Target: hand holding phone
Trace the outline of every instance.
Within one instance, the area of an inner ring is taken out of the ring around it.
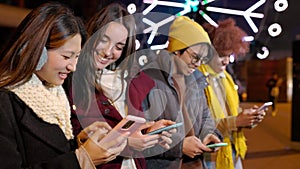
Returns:
[[[115,139],[121,135],[128,132],[131,134],[127,135],[128,138],[133,132],[134,132],[139,129],[141,125],[143,125],[146,121],[144,118],[136,116],[130,115],[128,115],[120,121],[103,139],[99,142],[101,146],[101,143],[109,142]]]
[[[160,134],[164,131],[167,131],[178,127],[183,125],[183,122],[178,122],[180,123],[175,123],[175,124],[160,128],[160,129],[155,130],[148,133],[147,134],[149,135]]]
[[[272,102],[265,102],[264,104],[259,107],[256,111],[257,112],[264,111],[265,109],[273,104]],[[258,124],[259,123],[254,123],[248,128],[252,129],[255,128]],[[261,113],[259,114],[258,115],[258,116],[262,116],[266,115]]]
[[[265,109],[273,104],[272,102],[266,102],[256,110],[258,112],[262,110],[266,110]]]

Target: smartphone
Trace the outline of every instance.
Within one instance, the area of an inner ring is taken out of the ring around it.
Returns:
[[[223,143],[217,143],[205,145],[209,148],[213,148],[222,147],[229,145],[226,143],[225,143],[221,142]]]
[[[257,109],[257,112],[265,109],[269,106],[270,106],[274,103],[270,102],[265,102],[262,106]]]
[[[256,110],[258,112],[265,109],[273,104],[273,102],[266,102]],[[255,128],[258,124],[257,123],[252,125],[248,128],[252,129]]]
[[[130,132],[129,136],[130,135],[138,129],[141,125],[145,124],[146,120],[144,118],[136,116],[130,115],[128,115],[122,119],[101,141],[100,140],[100,144],[105,142],[109,142],[115,139],[121,135],[126,132]]]
[[[164,127],[158,129],[150,132],[146,134],[150,135],[159,134],[160,134],[164,131],[170,130],[178,127],[183,125],[183,122],[178,122],[180,123],[177,123]]]

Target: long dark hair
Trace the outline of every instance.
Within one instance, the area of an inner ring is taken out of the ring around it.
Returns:
[[[112,22],[116,22],[124,25],[128,32],[128,36],[120,58],[115,62],[115,65],[120,68],[121,72],[122,84],[123,82],[125,69],[127,69],[127,64],[120,64],[126,57],[134,53],[135,49],[135,21],[133,16],[128,13],[124,7],[117,3],[112,3],[98,12],[88,21],[87,26],[87,31],[89,35],[89,39],[82,50],[78,60],[77,69],[74,73],[72,79],[73,100],[76,105],[78,105],[87,112],[91,104],[91,101],[95,92],[103,92],[100,84],[95,81],[97,77],[101,76],[101,74],[96,75],[97,66],[95,65],[94,56],[96,46],[99,42],[103,36],[106,30],[108,23]],[[115,100],[118,98],[110,98]],[[122,87],[124,90],[124,85]]]
[[[80,18],[76,17],[68,7],[62,4],[55,2],[46,3],[32,10],[25,18],[18,27],[13,37],[2,53],[3,58],[0,63],[0,87],[15,85],[20,85],[26,82],[30,79],[36,68],[44,47],[48,49],[53,49],[58,48],[64,44],[69,39],[78,34],[80,34],[82,38],[82,45],[85,41],[87,35],[83,24]]]

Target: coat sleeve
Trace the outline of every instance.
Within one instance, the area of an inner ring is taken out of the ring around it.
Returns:
[[[195,135],[201,139],[202,140],[210,133],[215,135],[222,140],[223,138],[220,132],[217,128],[217,126],[213,118],[209,109],[204,91],[205,87],[208,85],[205,76],[199,71],[195,71],[193,75],[193,76],[186,77],[186,81],[187,85],[188,86],[186,103],[190,117],[194,125]]]
[[[165,119],[170,120],[177,122],[182,122],[183,120],[182,114],[179,109],[179,105],[173,91],[168,89],[164,89],[164,84],[157,82],[156,84],[157,86],[152,90],[147,98],[144,102],[147,102],[146,106],[142,106],[146,109],[145,114],[146,120],[153,121],[151,120],[157,121],[161,119]],[[159,145],[145,150],[144,153],[146,157],[156,156],[152,158],[160,158],[172,160],[182,157],[182,141],[185,135],[183,127],[177,128],[177,132],[172,135],[172,143],[169,150],[164,149]]]
[[[27,159],[24,153],[26,149],[22,143],[21,132],[16,122],[13,106],[15,106],[13,103],[16,96],[7,91],[0,91],[0,141],[0,163],[2,169],[12,169],[10,168],[17,169],[25,168],[38,169],[54,168],[69,169],[80,169],[75,153],[74,152],[70,152],[54,157],[48,158],[51,160],[45,161],[41,161],[37,163],[33,164],[28,164]],[[35,157],[38,159],[41,157]],[[47,156],[47,153],[44,155]]]

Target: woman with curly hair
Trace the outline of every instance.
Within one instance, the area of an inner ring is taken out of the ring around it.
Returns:
[[[229,63],[229,59],[231,55],[237,56],[246,54],[249,50],[249,43],[243,40],[246,34],[243,30],[238,27],[233,19],[231,18],[221,21],[220,20],[218,27],[208,24],[203,25],[204,29],[208,32],[210,38],[216,50],[213,58],[206,64],[200,66],[199,70],[203,72],[207,77],[207,79],[210,85],[205,89],[207,99],[210,110],[217,123],[217,128],[220,130],[224,137],[224,142],[228,143],[228,146],[220,148],[218,152],[206,156],[206,163],[209,168],[214,168],[239,169],[243,168],[241,159],[244,159],[247,150],[246,141],[243,131],[244,128],[250,128],[263,120],[265,113],[264,111],[256,112],[257,106],[254,105],[252,108],[242,110],[239,105],[239,98],[236,86],[230,74],[226,71],[226,67]]]

